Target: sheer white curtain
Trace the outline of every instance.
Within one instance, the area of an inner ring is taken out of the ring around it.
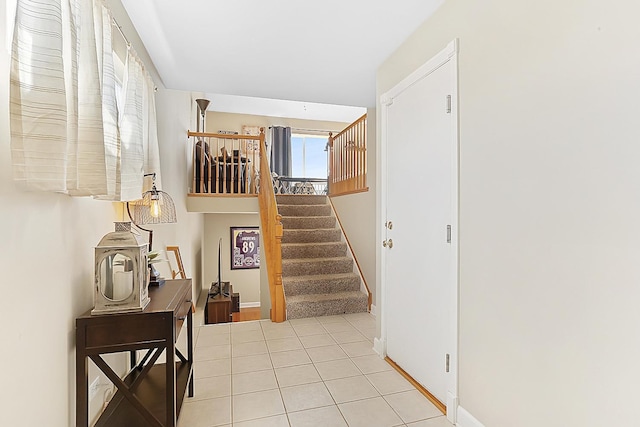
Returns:
[[[119,112],[116,103],[116,83],[112,53],[112,16],[102,0],[18,0],[12,50],[10,97],[11,141],[14,179],[27,189],[59,192],[81,196],[89,195],[111,200],[131,200],[140,198],[144,173],[155,172],[159,181],[159,156],[153,82],[133,50],[129,49],[123,87],[123,108]]]

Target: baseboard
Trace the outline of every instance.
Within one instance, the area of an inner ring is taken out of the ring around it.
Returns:
[[[241,302],[240,304],[240,308],[251,308],[260,307],[260,302],[251,302],[243,303]]]
[[[457,411],[459,404],[459,398],[454,395],[450,392],[447,392],[446,412],[446,416],[449,422],[456,426],[457,418]]]
[[[375,317],[377,317],[377,306],[372,304],[371,307],[370,314],[374,316]]]
[[[474,417],[470,413],[460,406],[458,406],[457,411],[457,417],[456,426],[461,427],[484,427],[484,425]]]
[[[385,351],[384,344],[383,340],[376,338],[374,338],[374,343],[373,350],[381,357],[386,357]]]

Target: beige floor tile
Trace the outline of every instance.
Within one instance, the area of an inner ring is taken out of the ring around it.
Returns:
[[[448,421],[445,416],[441,416],[429,419],[420,421],[413,423],[407,424],[407,427],[453,427],[453,424]]]
[[[214,334],[201,331],[199,335],[198,339],[195,345],[196,348],[205,347],[217,346],[222,345],[226,345],[230,344],[230,334],[226,333],[218,333]]]
[[[300,337],[312,335],[325,334],[328,332],[320,323],[316,322],[314,323],[293,324],[293,328],[298,336]]]
[[[321,324],[325,325],[329,323],[348,323],[346,319],[341,315],[332,315],[330,316],[321,316],[316,318]]]
[[[231,394],[231,375],[225,375],[223,376],[217,376],[197,379],[194,383],[194,396],[191,398],[187,397],[185,402],[230,396]]]
[[[234,374],[232,377],[232,394],[236,395],[274,389],[278,389],[278,384],[273,370],[266,370],[264,371],[251,372],[240,374]]]
[[[355,329],[352,331],[347,331],[331,333],[332,336],[337,343],[340,344],[355,342],[362,341],[369,341],[366,337],[356,330]]]
[[[327,333],[323,333],[325,334],[302,336],[299,338],[304,348],[323,347],[321,346],[335,345],[336,343],[334,339]]]
[[[259,328],[258,330],[250,330],[237,332],[232,330],[231,337],[231,343],[235,344],[258,341],[263,341],[265,338],[262,332]]]
[[[277,368],[275,371],[279,387],[286,387],[322,381],[314,365],[310,364],[305,365],[300,365],[281,368]]]
[[[402,421],[389,405],[385,401],[381,396],[376,398],[368,399],[339,404],[338,406],[345,419],[350,427],[390,427],[403,425]]]
[[[371,343],[367,341],[359,341],[357,342],[340,344],[340,346],[345,352],[349,357],[355,357],[371,355],[378,355],[373,349],[373,347]]]
[[[342,415],[336,406],[327,406],[288,414],[291,427],[348,427]]]
[[[289,321],[281,322],[279,323],[273,322],[270,320],[263,320],[259,322],[263,331],[264,332],[269,331],[284,330],[288,330],[292,329],[292,326]]]
[[[307,353],[311,359],[315,363],[346,358],[348,357],[341,347],[337,345],[330,345],[332,346],[319,347],[311,348],[307,349]]]
[[[249,356],[235,357],[231,359],[231,368],[233,375],[237,374],[251,372],[266,370],[269,370],[273,368],[269,354],[258,354]]]
[[[405,391],[415,390],[415,387],[400,374],[394,370],[390,370],[366,375],[367,378],[382,395],[390,394]]]
[[[326,330],[330,333],[347,332],[353,332],[357,331],[357,329],[349,323],[345,321],[346,322],[328,323],[323,325]]]
[[[293,326],[305,324],[315,324],[320,322],[315,318],[301,318],[299,319],[294,319],[287,321]]]
[[[209,427],[226,425],[231,422],[231,405],[230,397],[224,397],[222,398],[211,399],[196,401],[186,401],[183,405],[180,413],[178,427]]]
[[[374,316],[370,313],[350,313],[348,314],[343,314],[342,316],[348,321],[353,324],[353,323],[360,322],[367,322],[372,324],[375,325],[375,316]]]
[[[362,375],[356,365],[348,359],[340,359],[331,361],[315,363],[315,366],[322,379],[325,381],[336,379]]]
[[[296,337],[297,336],[293,328],[288,327],[286,328],[268,328],[263,331],[264,335],[267,340],[279,339]]]
[[[248,421],[240,422],[234,422],[232,427],[289,427],[290,425],[286,415],[278,415],[272,417],[262,418]]]
[[[324,382],[336,403],[342,403],[381,396],[378,392],[364,376],[356,376],[352,377],[339,379]]]
[[[284,351],[298,350],[303,348],[300,341],[296,336],[287,338],[268,340],[267,345],[270,353]]]
[[[310,358],[305,350],[294,350],[290,351],[276,352],[270,354],[272,362],[274,368],[279,368],[283,367],[299,365],[311,363],[311,359]]]
[[[217,324],[205,325],[200,328],[200,334],[203,335],[227,334],[231,333],[230,332],[230,323],[220,323],[222,324]]]
[[[374,339],[377,335],[376,334],[376,328],[374,327],[375,328],[361,329],[358,331],[370,341],[373,342]]]
[[[334,405],[335,403],[323,382],[318,382],[316,383],[306,384],[290,387],[282,388],[280,389],[284,403],[287,412],[292,412],[315,408],[325,406]]]
[[[384,396],[384,398],[387,402],[400,416],[405,423],[413,422],[430,418],[441,416],[443,414],[417,390],[413,390]]]
[[[238,422],[284,414],[285,412],[280,392],[278,389],[265,391],[232,396],[233,408],[233,419],[234,423]]]
[[[196,347],[194,351],[194,360],[198,361],[222,359],[231,357],[231,345],[219,345],[221,346],[200,347]]]
[[[221,359],[219,360],[210,360],[206,361],[194,362],[193,368],[194,374],[194,379],[226,375],[231,375],[231,359]]]
[[[363,374],[369,374],[373,373],[393,370],[393,367],[383,359],[377,355],[372,355],[356,357],[351,359],[353,361]]]
[[[258,331],[262,329],[261,326],[260,321],[246,321],[244,322],[236,322],[230,323],[231,327],[231,331],[232,333],[252,331]]]
[[[264,354],[268,353],[267,346],[265,341],[255,341],[257,342],[252,342],[236,344],[232,345],[232,357],[238,357],[254,355],[260,354]]]

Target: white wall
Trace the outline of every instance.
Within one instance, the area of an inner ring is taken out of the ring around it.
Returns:
[[[233,287],[233,291],[240,294],[240,301],[241,305],[251,304],[251,306],[260,306],[260,286],[261,278],[260,269],[251,269],[231,270],[230,227],[241,226],[260,226],[260,218],[258,214],[205,214],[205,220],[204,233],[206,237],[204,247],[204,280],[203,289],[208,289],[213,281],[217,281],[218,251],[218,240],[222,237],[221,264],[221,276],[223,281],[230,281]],[[266,269],[266,265],[262,263],[262,268]],[[260,245],[264,244],[261,239]]]
[[[460,298],[459,389],[460,404],[487,427],[525,427],[638,425],[640,407],[636,401],[640,364],[640,341],[638,337],[640,289],[640,186],[640,129],[637,125],[640,108],[640,57],[638,53],[640,3],[632,2],[490,0],[482,2],[449,0],[379,68],[376,93],[382,94],[456,38],[459,38],[460,184]]]
[[[376,194],[376,131],[376,109],[367,109],[367,181],[368,191],[359,193],[339,196],[331,198],[332,202],[359,264],[367,284],[372,294],[372,304],[376,305],[376,242],[375,224]]]
[[[0,426],[75,426],[75,318],[93,307],[93,270],[94,248],[103,235],[113,230],[113,221],[121,217],[117,204],[85,198],[74,198],[59,194],[20,191],[15,187],[11,178],[11,163],[8,109],[9,56],[5,30],[0,32],[0,234],[3,238],[3,247],[0,251],[0,270],[3,274],[1,287],[5,320],[0,327],[5,345],[0,355],[0,363],[4,368],[0,398],[4,404],[0,416]],[[178,212],[178,224],[157,226],[154,238],[156,249],[170,243],[180,246],[186,269],[196,280],[195,286],[200,287],[199,261],[202,224],[201,214],[186,214],[186,161],[179,144],[186,144],[186,131],[190,125],[190,96],[173,91],[164,91],[160,89],[157,99],[163,189],[173,195]],[[161,88],[161,83],[128,20],[117,0],[110,0],[110,5],[120,23]],[[110,358],[119,372],[123,369],[126,356]],[[0,22],[6,22],[4,2],[0,10]],[[89,383],[97,376],[97,369],[91,369]],[[100,407],[94,400],[93,411]]]

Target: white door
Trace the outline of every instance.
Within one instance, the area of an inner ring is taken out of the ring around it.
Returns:
[[[457,198],[457,156],[454,114],[451,113],[451,97],[455,92],[455,62],[446,61],[390,97],[386,103],[386,173],[384,177],[386,188],[386,247],[382,250],[386,273],[384,287],[385,301],[383,325],[386,329],[386,354],[390,358],[443,403],[447,403],[447,393],[451,391],[451,374],[447,372],[447,356],[455,352],[456,333],[452,324],[453,315],[457,309],[453,298],[457,289],[455,245],[451,241],[451,227],[457,226],[455,202]]]

